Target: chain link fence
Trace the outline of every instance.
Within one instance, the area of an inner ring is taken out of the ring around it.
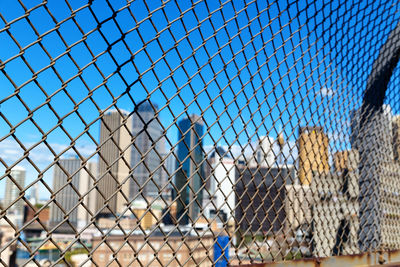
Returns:
[[[0,264],[8,266],[232,266],[400,249],[400,139],[399,70],[396,66],[400,56],[399,2],[395,1],[164,1],[152,0],[40,1],[10,0],[0,5],[0,196],[2,200],[0,218]]]

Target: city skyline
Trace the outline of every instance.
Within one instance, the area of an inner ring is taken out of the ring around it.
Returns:
[[[249,158],[253,154],[253,150],[255,151],[260,142],[256,138],[252,144],[248,144],[245,148],[245,155],[241,151],[242,149],[240,145],[222,145],[218,143],[208,143],[207,145],[203,146],[204,152],[207,155],[213,151],[217,146],[221,146],[225,149],[231,148],[228,154],[231,156],[231,152],[234,157],[238,157],[244,155]],[[288,156],[291,152],[293,155],[293,149],[296,149],[295,145],[295,141],[288,141],[285,145],[285,153],[289,159],[288,164],[292,163],[290,159],[295,160],[295,155]],[[92,145],[91,146],[85,145],[87,146],[76,146],[77,150],[80,151],[83,156],[87,155],[91,155],[96,151],[96,147]],[[49,199],[47,197],[43,197],[43,195],[50,196],[50,193],[44,189],[41,184],[40,189],[41,200]],[[170,150],[169,145],[172,144],[177,149],[178,142],[173,143],[170,139],[169,142],[164,142],[165,146],[165,151]],[[52,186],[53,172],[48,172],[44,175],[49,177],[47,183]],[[61,151],[66,149],[68,145],[56,145],[54,149]],[[98,162],[98,155],[95,155],[90,158],[84,158],[91,162]],[[62,157],[68,158],[66,157],[77,156],[71,153],[64,153]],[[52,160],[50,156],[46,159],[41,159],[40,162],[46,162],[50,163]],[[118,112],[113,109],[106,112],[107,113],[113,113]],[[128,114],[128,111],[124,110],[120,110],[121,113]],[[41,158],[45,158],[44,154],[48,152],[44,150],[42,154]],[[2,192],[1,187],[1,182],[0,185],[0,197]],[[32,168],[29,164],[28,169],[32,170]],[[28,174],[28,178],[33,175]],[[131,120],[126,120],[130,123]],[[165,127],[164,125],[159,127]],[[167,138],[171,138],[168,135]],[[273,152],[276,154],[279,152]],[[171,156],[174,158],[176,156]],[[1,153],[1,146],[0,151]]]
[[[179,168],[180,165],[185,166],[187,162],[187,157],[184,152],[189,149],[188,144],[191,146],[195,145],[194,147],[194,151],[199,150],[197,151],[203,153],[203,149],[201,144],[198,144],[194,138],[199,138],[202,136],[202,132],[203,126],[197,129],[197,126],[202,125],[200,116],[192,115],[178,122],[181,128],[180,140],[181,140],[180,144],[177,147],[176,153],[178,157],[180,157],[179,163],[176,166]],[[274,139],[265,136],[260,138],[258,147],[252,155],[249,155],[249,159],[248,163],[250,164],[248,168],[260,166],[258,167],[271,167],[277,163],[277,157],[271,163],[271,159],[268,159],[268,155],[275,157],[275,154],[270,154],[274,150],[272,146],[274,143]],[[103,130],[100,139],[104,143],[109,142],[108,138],[104,138],[111,133],[117,133],[120,131],[119,127],[121,127],[121,120],[124,121],[130,120],[130,117],[126,116],[128,115],[127,111],[120,115],[117,111],[112,111],[107,113],[106,112],[105,125],[106,126],[102,126]],[[59,163],[60,163],[62,167],[66,163],[68,173],[72,173],[74,172],[79,168],[80,164],[80,159],[60,159]],[[57,168],[55,170],[53,178],[56,182],[54,184],[54,191],[58,190],[58,186],[59,187],[63,185],[66,184],[66,180],[61,178],[67,176],[60,174],[61,172],[57,164]],[[302,135],[305,133],[308,134],[312,134],[316,131],[321,131],[321,127],[315,127],[307,126],[309,127],[300,128],[301,135],[300,135],[299,139],[306,143],[310,141],[306,141],[302,139],[306,138]],[[63,199],[69,199],[69,202],[73,201],[74,198],[71,193],[73,189],[67,189],[71,192],[67,194],[64,194],[61,192],[58,194],[56,199],[59,203],[63,204]],[[117,135],[117,143],[124,143],[125,145],[132,146],[127,142],[129,135],[121,136],[123,135]],[[318,162],[321,162],[329,166],[328,170],[332,169],[333,167],[337,168],[335,160],[333,165],[330,161],[329,165],[326,158],[325,160],[319,160],[316,164],[319,165]],[[319,141],[315,143],[326,147],[323,149],[328,150],[328,145],[327,147],[328,140],[326,140],[328,137],[324,135],[323,139],[326,141]],[[62,219],[53,219],[57,216],[53,215],[55,214],[54,208],[51,209],[51,223],[54,224],[60,221]],[[78,178],[73,179],[75,187],[80,188],[82,187],[79,178],[80,173],[77,172]],[[75,213],[77,211],[73,211],[70,216],[70,220],[73,224],[77,224],[77,217]],[[187,174],[184,176],[189,176],[196,177],[189,173],[190,173],[189,169],[199,168],[199,169],[204,171],[203,168],[196,165],[197,166],[190,167],[185,173]],[[313,147],[310,151],[310,148],[308,152],[313,152],[315,157],[320,152],[318,147]],[[147,121],[150,121],[155,118],[154,112],[149,115],[148,113]],[[215,151],[210,155],[206,154],[203,156],[207,156],[211,157],[216,155],[216,151],[220,151],[218,146]],[[149,196],[155,198],[159,197],[161,194],[153,195],[147,195],[144,191],[142,196]],[[107,151],[115,145],[111,144],[108,148],[108,150],[103,150],[105,151],[103,157],[107,158],[106,154],[108,153]],[[392,129],[390,126],[388,133],[390,136],[394,136],[395,132],[390,129]],[[67,166],[71,165],[66,162],[72,162],[73,160],[75,163],[72,169]],[[71,203],[68,207],[63,208],[68,211],[71,208],[67,208],[76,205]],[[388,114],[391,114],[391,112],[384,112],[384,116],[388,118]],[[266,160],[266,164],[262,165],[264,164],[259,160],[262,158]],[[255,154],[257,156],[256,163],[252,162]],[[217,168],[222,167],[221,163],[216,165],[212,165]],[[90,188],[90,182],[85,187],[88,191]],[[89,169],[94,173],[94,169],[88,165]],[[192,212],[193,218],[195,218],[196,212]],[[99,206],[97,205],[97,210],[92,210],[92,212],[97,212]],[[191,186],[197,187],[202,186],[198,184]],[[150,106],[145,106],[145,109],[149,110]],[[267,145],[264,144],[265,140],[269,141]],[[108,128],[112,131],[111,132],[103,129]],[[260,151],[265,155],[260,157]],[[394,157],[392,152],[388,157]],[[390,117],[390,121],[394,119],[396,117]],[[392,140],[393,139],[388,137],[384,139]],[[338,151],[332,156],[336,157]],[[229,156],[229,153],[225,152],[226,156]],[[198,160],[202,161],[196,156],[194,157]],[[159,135],[155,135],[159,138],[162,137]],[[135,120],[136,119],[132,119],[134,125]],[[202,199],[198,201],[202,204]],[[391,145],[387,142],[386,146]],[[213,177],[209,176],[208,179],[210,179]],[[343,163],[348,159],[344,159]],[[54,203],[50,206],[54,207]],[[123,142],[122,139],[127,139]],[[68,195],[67,198],[63,195]],[[138,143],[135,145],[139,147]],[[264,148],[260,150],[261,146]],[[118,213],[116,209],[114,212]],[[160,164],[156,164],[157,167]],[[301,177],[299,177],[299,178],[301,182]],[[187,219],[183,220],[187,222]],[[324,166],[324,171],[326,168]],[[118,176],[117,171],[116,176]],[[185,190],[181,192],[188,191]],[[121,201],[120,199],[116,201]],[[60,218],[63,216],[58,216]],[[88,219],[86,217],[86,222]],[[128,151],[128,148],[125,149]],[[66,189],[61,190],[65,191]],[[186,122],[190,122],[189,124]],[[310,170],[312,170],[313,166]],[[324,134],[323,132],[320,133]],[[166,162],[163,163],[166,164]],[[205,175],[199,175],[204,176]],[[121,209],[122,211],[122,205]],[[312,137],[307,137],[310,138]],[[126,191],[129,192],[131,191]]]
[[[219,145],[218,143],[210,144],[203,146],[204,153],[208,155],[218,146],[220,146],[227,150],[231,148],[227,154],[230,156],[232,155],[236,158],[244,157],[250,162],[253,154],[257,155],[260,152],[257,152],[257,146],[259,145],[259,141],[256,138],[251,145],[249,143],[245,148],[245,152],[243,155],[242,148],[238,145]],[[285,164],[293,164],[297,159],[297,149],[296,140],[288,140],[285,144],[283,153],[288,160]],[[82,155],[90,155],[96,150],[95,147],[89,148],[84,146],[82,147],[77,147],[77,150],[83,152]],[[41,201],[48,199],[48,196],[50,196],[49,192],[44,190],[43,186],[40,183],[40,191]],[[280,153],[277,148],[276,138],[272,154],[276,157]],[[98,162],[98,155],[89,159],[89,162]],[[52,180],[53,172],[48,171],[46,176],[49,176],[48,181]],[[176,154],[174,157],[172,153],[168,155],[175,160]],[[0,199],[1,197],[1,192],[5,192],[1,190],[1,183],[0,186]],[[167,143],[165,151],[169,150]],[[29,177],[32,177],[31,173],[27,172]],[[67,153],[64,157],[70,157]],[[46,162],[52,162],[49,158]],[[174,144],[176,151],[177,143]],[[67,146],[61,146],[60,151],[61,149]],[[47,183],[51,186],[51,181]],[[328,135],[332,136],[333,135],[328,133]],[[27,168],[32,170],[32,167]],[[330,156],[330,163],[332,160]],[[166,154],[162,155],[166,157]],[[268,137],[273,139],[273,137]],[[331,143],[331,138],[329,139]],[[259,137],[262,138],[262,136]],[[30,190],[27,191],[30,192]]]

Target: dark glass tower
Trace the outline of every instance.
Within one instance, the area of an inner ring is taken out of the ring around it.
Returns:
[[[161,159],[164,153],[165,148],[164,139],[161,138],[163,134],[162,127],[157,118],[157,112],[158,106],[150,101],[146,101],[138,105],[132,116],[132,133],[135,138],[134,145],[132,148],[131,164],[134,169],[133,174],[135,181],[130,182],[130,199],[136,198],[138,195],[145,197],[156,198],[162,195],[160,191],[165,184],[165,176],[162,176]]]
[[[189,224],[189,216],[193,222],[199,216],[203,198],[203,194],[202,190],[204,182],[204,157],[202,145],[203,123],[200,117],[196,115],[192,115],[187,118],[181,120],[178,124],[180,130],[177,149],[178,160],[176,165],[177,169],[175,180],[175,186],[177,191],[173,192],[173,198],[177,198],[177,219],[180,224]]]

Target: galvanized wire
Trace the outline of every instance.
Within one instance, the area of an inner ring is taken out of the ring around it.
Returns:
[[[0,7],[0,160],[1,166],[0,191],[4,191],[0,219],[0,262],[5,266],[29,264],[41,266],[47,258],[51,265],[73,266],[73,254],[81,256],[78,266],[210,266],[218,262],[221,266],[342,255],[399,249],[400,192],[398,70],[398,3],[393,1],[378,2],[352,1],[129,1],[31,1],[13,0]]]

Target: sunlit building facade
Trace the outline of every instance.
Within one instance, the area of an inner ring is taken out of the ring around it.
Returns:
[[[330,169],[329,164],[329,140],[328,136],[324,132],[322,127],[310,126],[299,128],[298,148],[299,158],[299,179],[302,185],[310,185],[312,181],[313,173],[315,171],[322,173],[329,172]]]
[[[128,112],[120,110],[110,110],[105,113],[101,121],[100,128],[98,180],[97,188],[99,192],[96,197],[96,211],[101,210],[100,213],[104,215],[120,213],[126,208],[127,204],[126,198],[129,194],[130,179],[129,179],[131,152],[131,136],[132,120],[128,118]],[[119,186],[121,186],[119,191]]]

